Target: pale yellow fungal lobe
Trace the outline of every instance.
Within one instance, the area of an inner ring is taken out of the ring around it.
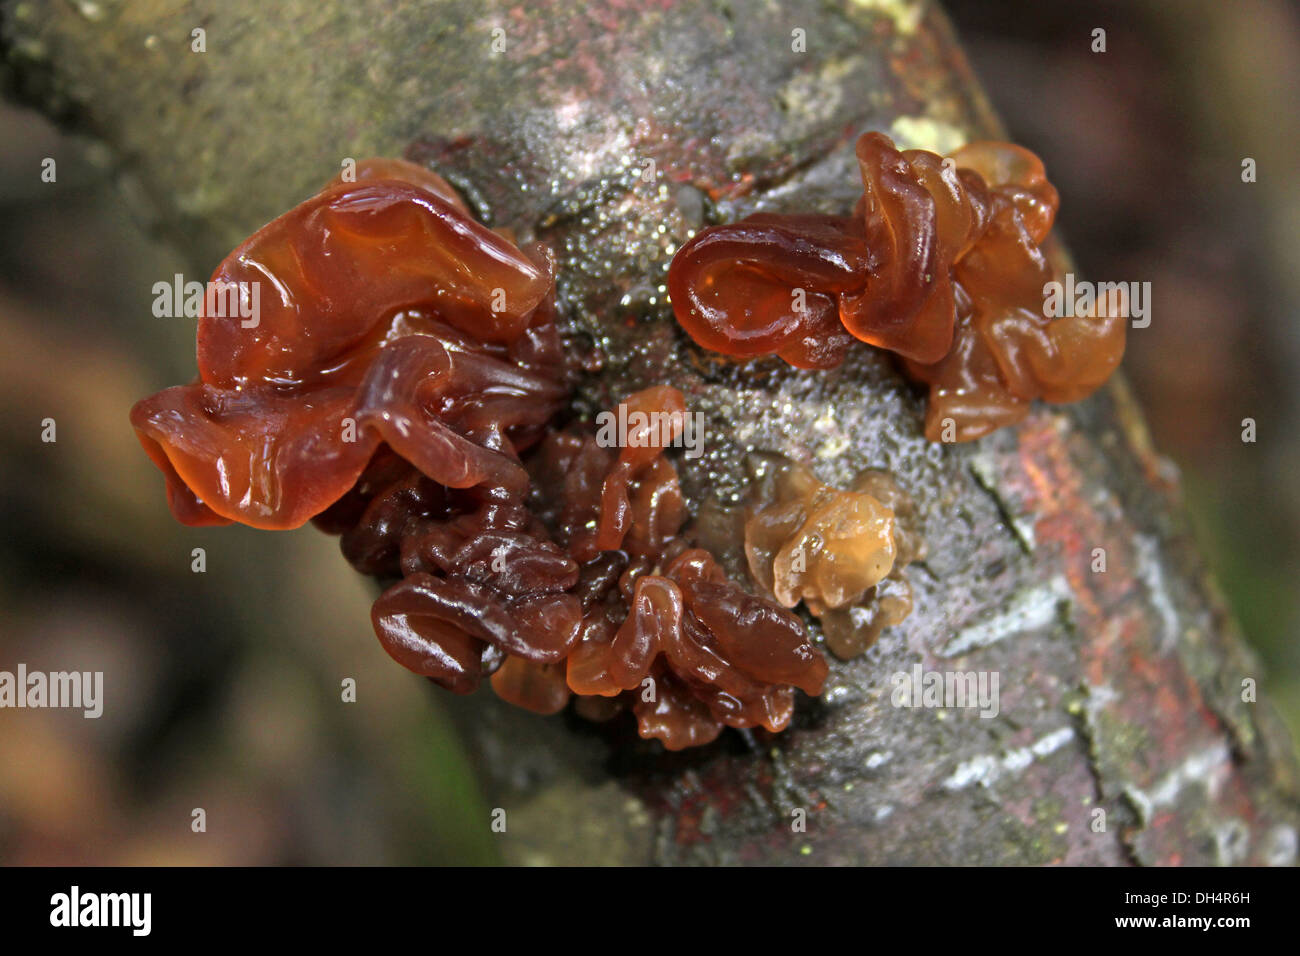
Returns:
[[[752,573],[769,588],[782,606],[792,607],[802,600],[813,606],[840,608],[858,599],[892,570],[895,557],[892,510],[867,493],[840,491],[817,481],[805,468],[786,467],[774,479],[775,502],[752,510],[745,524],[746,554]]]
[[[899,622],[912,610],[911,592],[901,568],[921,555],[924,546],[914,529],[913,503],[888,472],[872,469],[859,474],[849,489],[839,489],[820,482],[808,468],[777,455],[760,455],[754,460],[756,477],[743,521],[745,554],[753,579],[783,606],[793,607],[801,601],[821,620],[829,648],[840,657],[851,657],[865,650],[885,627]]]

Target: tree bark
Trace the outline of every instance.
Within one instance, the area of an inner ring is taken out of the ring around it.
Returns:
[[[484,220],[551,243],[559,255],[559,292],[566,323],[597,341],[607,359],[578,392],[578,410],[603,409],[637,388],[668,381],[707,417],[705,457],[680,466],[693,508],[743,492],[747,452],[771,449],[811,463],[821,480],[842,484],[863,466],[889,467],[918,500],[931,556],[910,572],[917,607],[860,660],[836,665],[822,699],[802,702],[794,728],[780,735],[729,733],[711,747],[672,756],[616,727],[594,727],[569,716],[544,719],[506,707],[486,692],[448,703],[478,764],[489,803],[508,811],[503,850],[511,861],[555,863],[1291,863],[1297,854],[1297,775],[1288,740],[1266,705],[1248,700],[1243,681],[1267,684],[1211,585],[1182,517],[1173,469],[1155,453],[1122,378],[1079,406],[1036,409],[1025,423],[966,446],[933,446],[921,436],[923,401],[884,357],[864,347],[833,373],[798,372],[777,362],[720,365],[687,343],[665,305],[662,284],[671,253],[695,229],[760,210],[845,212],[861,191],[851,147],[863,130],[884,129],[903,145],[942,150],[1001,131],[942,14],[933,4],[891,0],[802,5],[548,0],[525,5],[457,0],[426,7],[373,0],[208,0],[5,5],[3,39],[13,85],[26,99],[107,145],[143,215],[187,251],[202,275],[254,228],[313,192],[349,158],[398,154],[433,165],[461,189]],[[999,715],[893,706],[891,676],[914,669],[997,673],[1001,692]]]

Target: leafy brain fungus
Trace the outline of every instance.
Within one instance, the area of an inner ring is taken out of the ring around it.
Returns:
[[[700,346],[742,360],[773,354],[802,369],[837,367],[856,339],[898,355],[908,376],[930,388],[924,432],[931,441],[968,441],[1023,418],[1033,398],[1064,403],[1084,398],[1107,380],[1122,358],[1125,336],[1124,310],[1119,303],[1100,303],[1087,314],[1051,319],[1044,311],[1044,286],[1058,277],[1049,238],[1059,199],[1036,155],[1011,143],[975,142],[945,158],[924,150],[898,150],[887,136],[875,132],[862,135],[855,148],[865,191],[852,216],[762,214],[701,231],[677,252],[669,269],[668,288],[678,322]]]
[[[350,564],[387,585],[371,612],[381,646],[400,664],[456,693],[469,693],[487,679],[502,698],[550,714],[568,705],[596,720],[630,709],[641,733],[674,750],[709,742],[726,726],[780,731],[790,724],[796,690],[818,695],[827,676],[827,662],[789,607],[743,588],[683,533],[686,510],[675,467],[663,453],[676,434],[637,435],[618,449],[602,446],[584,424],[558,427],[577,374],[555,324],[553,260],[543,245],[522,246],[476,222],[447,183],[423,168],[395,160],[372,160],[258,231],[217,267],[212,282],[267,284],[255,322],[204,310],[197,331],[198,380],[141,400],[130,415],[141,443],[165,476],[169,504],[176,518],[190,526],[240,523],[273,531],[312,523],[338,536]],[[655,419],[683,424],[685,401],[679,390],[659,385],[626,397],[624,404]],[[882,560],[871,550],[871,572],[841,585],[844,596],[880,576]],[[839,581],[840,567],[816,580]],[[866,521],[880,515],[863,503]]]

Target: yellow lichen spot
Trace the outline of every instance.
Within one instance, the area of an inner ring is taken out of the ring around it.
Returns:
[[[897,31],[900,35],[909,36],[915,33],[924,15],[924,3],[920,0],[852,0],[853,5],[861,9],[879,13],[889,17],[894,23]]]
[[[923,149],[943,155],[951,153],[965,145],[968,140],[966,133],[961,129],[943,121],[921,116],[904,116],[898,118],[890,125],[890,135],[900,149]]]

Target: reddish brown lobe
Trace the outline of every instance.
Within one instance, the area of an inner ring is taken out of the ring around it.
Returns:
[[[1122,309],[1102,303],[1085,314],[1060,317],[1044,313],[1045,285],[1059,276],[1045,248],[1059,199],[1034,154],[1008,143],[974,142],[945,159],[926,150],[898,150],[883,133],[867,133],[856,145],[864,192],[853,217],[764,214],[702,231],[678,251],[669,269],[668,285],[678,323],[703,347],[743,360],[775,354],[799,368],[835,368],[855,339],[897,354],[909,376],[931,388],[924,431],[934,441],[966,441],[1023,418],[1033,398],[1062,403],[1086,397],[1107,379],[1122,357],[1125,329]]]
[[[256,315],[201,315],[197,335],[199,382],[164,391],[137,404],[131,416],[143,446],[166,475],[173,512],[185,523],[239,522],[266,529],[295,528],[333,504],[353,486],[383,439],[448,486],[463,487],[486,481],[522,486],[526,479],[512,448],[474,433],[473,409],[494,403],[493,428],[539,426],[557,410],[566,390],[554,383],[555,369],[522,367],[502,350],[540,352],[531,326],[552,286],[550,259],[531,256],[471,219],[442,179],[411,164],[383,159],[359,164],[356,182],[336,182],[257,232],[217,267],[211,282],[242,284],[248,305],[257,288]]]

